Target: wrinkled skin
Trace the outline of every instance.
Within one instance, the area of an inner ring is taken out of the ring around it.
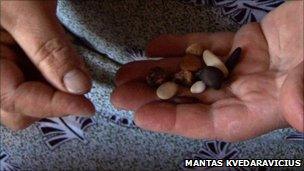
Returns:
[[[18,130],[23,129],[40,119],[46,117],[56,117],[74,114],[84,116],[91,116],[94,112],[94,107],[90,101],[82,95],[89,91],[91,86],[90,78],[83,62],[71,46],[69,40],[55,15],[56,7],[56,1],[1,1],[1,39],[0,43],[1,51],[0,57],[1,81],[1,123],[13,130]]]
[[[181,36],[169,35],[163,35],[151,41],[148,46],[147,53],[150,57],[165,57],[157,61],[137,61],[124,65],[118,72],[115,80],[117,87],[112,94],[111,101],[115,107],[135,111],[135,123],[142,128],[153,131],[175,134],[193,138],[204,138],[231,141],[237,141],[249,139],[279,128],[291,126],[300,131],[304,131],[303,104],[303,1],[295,1],[285,3],[267,15],[261,23],[253,23],[245,25],[235,33],[226,32],[218,33],[194,33]],[[210,89],[199,95],[190,94],[188,89],[181,91],[180,95],[194,96],[200,99],[200,103],[190,104],[176,104],[159,101],[155,95],[155,91],[148,87],[145,81],[145,76],[151,67],[160,66],[171,72],[177,72],[180,58],[184,54],[184,50],[192,43],[200,43],[205,49],[209,49],[221,57],[224,62],[227,57],[237,46],[243,49],[241,61],[233,71],[227,83],[218,91]]]

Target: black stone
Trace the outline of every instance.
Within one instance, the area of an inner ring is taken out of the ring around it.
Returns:
[[[230,73],[233,69],[237,64],[240,60],[242,51],[243,50],[239,47],[235,49],[231,54],[225,63],[226,66]]]
[[[202,80],[203,69],[201,69],[195,73],[195,81],[194,79],[195,82],[198,81]]]
[[[204,68],[203,69],[200,73],[199,71],[199,78],[208,86],[215,89],[220,89],[223,81],[224,80],[224,76],[223,72],[219,69],[215,67],[209,66],[208,66]]]

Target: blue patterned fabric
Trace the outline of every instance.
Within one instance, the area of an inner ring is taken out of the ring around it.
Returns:
[[[240,24],[245,24],[249,22],[253,22],[260,21],[263,17],[265,15],[269,12],[274,8],[278,6],[284,2],[283,0],[180,0],[185,3],[189,3],[195,5],[208,5],[218,7],[221,9],[221,13],[225,16],[229,17],[234,21]]]
[[[34,125],[21,132],[13,132],[1,126],[1,170],[152,170],[200,170],[213,168],[185,168],[182,163],[183,159],[226,159],[247,158],[251,159],[258,158],[304,158],[304,134],[291,129],[281,129],[247,141],[233,143],[211,140],[194,140],[172,135],[149,132],[139,128],[134,124],[132,112],[115,109],[109,102],[109,96],[114,87],[113,80],[116,72],[121,65],[129,61],[145,59],[144,48],[149,40],[158,34],[173,33],[179,34],[191,32],[197,32],[237,30],[241,25],[254,21],[259,21],[270,11],[281,4],[283,0],[185,0],[167,1],[163,0],[117,1],[106,0],[102,1],[74,1],[60,0],[58,4],[57,14],[63,24],[75,37],[75,47],[84,58],[90,69],[94,79],[92,91],[85,96],[92,100],[97,110],[96,115],[91,118],[87,118],[72,116],[57,118],[46,118]],[[235,168],[235,170],[247,170],[247,168]]]

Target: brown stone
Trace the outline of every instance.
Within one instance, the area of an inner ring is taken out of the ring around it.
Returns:
[[[181,70],[181,71],[175,74],[174,76],[174,80],[175,82],[184,86],[188,86],[187,87],[192,85],[193,81],[193,74],[189,71],[185,70]]]
[[[202,66],[202,60],[197,56],[188,54],[186,55],[182,58],[182,59],[180,63],[180,68],[183,70],[191,71],[195,71],[199,70]]]

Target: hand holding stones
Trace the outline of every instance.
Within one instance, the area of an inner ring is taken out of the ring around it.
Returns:
[[[219,58],[209,50],[205,50],[198,44],[191,44],[186,50],[186,55],[182,59],[179,66],[181,70],[176,73],[171,75],[162,68],[158,67],[152,68],[146,78],[148,84],[152,87],[158,87],[156,91],[157,96],[162,100],[166,100],[171,98],[175,96],[178,92],[179,87],[185,87],[190,88],[190,93],[203,93],[207,87],[209,87],[217,90],[220,89],[223,82],[229,75],[229,74],[237,64],[240,61],[242,49],[239,47],[234,50],[228,58],[225,63]]]

